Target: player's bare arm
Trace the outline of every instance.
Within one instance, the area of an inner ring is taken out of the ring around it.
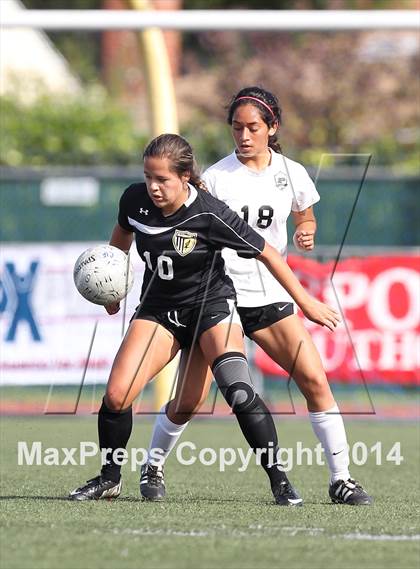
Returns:
[[[133,239],[133,232],[128,231],[122,228],[117,222],[113,229],[109,243],[109,244],[118,248],[122,250],[127,254],[131,246]],[[120,309],[120,303],[116,302],[105,306],[105,309],[109,315],[116,314]]]
[[[300,212],[292,211],[292,214],[295,227],[295,232],[293,238],[293,242],[298,250],[310,251],[314,249],[315,243],[315,235],[317,227],[316,224],[316,219],[313,210],[312,206]]]
[[[326,327],[333,331],[341,319],[337,311],[323,303],[318,301],[307,293],[281,255],[269,244],[265,243],[264,251],[256,258],[264,263],[273,275],[282,285],[292,297],[308,319],[316,323]]]
[[[122,250],[127,254],[132,244],[133,238],[133,232],[127,230],[121,227],[117,222],[113,229],[109,243],[109,244],[118,248]]]

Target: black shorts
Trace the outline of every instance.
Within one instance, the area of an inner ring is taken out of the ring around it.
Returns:
[[[290,302],[280,302],[258,307],[237,307],[237,309],[245,335],[250,337],[253,332],[266,328],[271,325],[295,313],[294,308],[294,304]]]
[[[201,316],[200,315],[201,308],[182,308],[159,312],[143,306],[132,318],[152,321],[158,323],[170,332],[179,343],[181,348],[188,348],[208,329],[224,321],[236,323],[240,325],[239,318],[235,318],[234,307],[234,299],[226,299],[205,304]]]

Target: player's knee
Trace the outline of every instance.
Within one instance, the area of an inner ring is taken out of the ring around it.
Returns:
[[[229,352],[218,357],[213,363],[212,370],[218,386],[224,397],[234,413],[241,412],[249,408],[256,396],[256,394],[250,378],[248,365],[244,354],[237,352]]]
[[[104,401],[107,407],[110,411],[119,412],[129,407],[130,403],[128,400],[126,391],[119,389],[113,389],[111,390],[107,390],[106,394],[104,398]]]
[[[252,385],[242,382],[236,382],[231,384],[227,390],[223,394],[228,404],[232,409],[235,414],[243,412],[249,410],[253,403],[255,399],[256,395],[255,391]]]

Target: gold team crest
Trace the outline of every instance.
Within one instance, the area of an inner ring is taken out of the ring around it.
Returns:
[[[175,231],[172,239],[175,250],[182,256],[186,256],[193,251],[196,245],[197,241],[197,233],[193,233],[188,231],[176,230]]]

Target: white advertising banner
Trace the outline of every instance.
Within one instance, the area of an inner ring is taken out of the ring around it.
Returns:
[[[122,302],[120,313],[110,317],[103,307],[92,304],[80,296],[73,282],[73,265],[82,251],[100,243],[49,243],[45,244],[8,244],[2,246],[0,268],[0,371],[2,384],[80,384],[83,379],[85,383],[106,382],[112,363],[130,319],[138,303],[141,288],[143,265],[133,246],[132,259],[136,275],[134,286],[128,297],[125,309]]]

